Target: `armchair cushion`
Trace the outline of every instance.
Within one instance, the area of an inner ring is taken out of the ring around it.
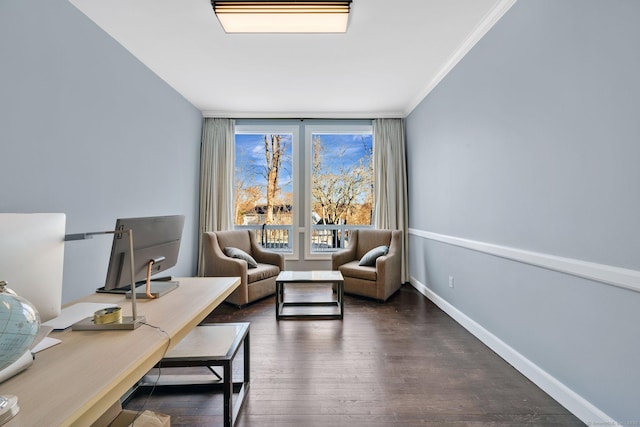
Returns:
[[[385,245],[381,245],[370,250],[362,257],[358,265],[361,266],[375,266],[377,258],[387,254],[389,250],[389,247]]]
[[[249,270],[247,273],[248,275],[248,282],[251,283],[277,276],[281,272],[277,265],[263,264],[258,264],[257,268]]]
[[[375,281],[377,280],[377,272],[375,267],[365,266],[360,266],[357,260],[346,263],[339,267],[339,271],[346,277],[351,277],[360,279],[364,280]]]
[[[223,250],[224,254],[229,257],[244,260],[248,263],[248,268],[257,268],[258,265],[254,258],[243,250],[233,247],[225,247]]]

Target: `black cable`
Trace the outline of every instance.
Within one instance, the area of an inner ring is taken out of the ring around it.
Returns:
[[[155,381],[152,385],[148,395],[147,396],[141,407],[138,411],[131,424],[131,426],[134,426],[136,421],[145,409],[147,405],[149,400],[153,393],[160,379],[162,372],[161,364],[158,364],[158,374]],[[161,358],[162,359],[165,357],[171,344],[171,336],[164,330],[160,327],[143,322],[142,324],[158,330],[167,336],[168,340],[166,347]]]

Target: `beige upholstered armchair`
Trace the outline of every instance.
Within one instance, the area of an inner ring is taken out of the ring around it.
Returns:
[[[265,250],[258,244],[253,233],[247,230],[231,231],[209,232],[204,233],[204,275],[216,277],[240,277],[242,283],[225,301],[238,306],[242,306],[275,293],[275,282],[279,273],[284,270],[284,255]]]
[[[363,229],[352,231],[348,247],[332,254],[332,270],[339,270],[344,278],[344,292],[364,296],[381,301],[385,301],[401,287],[401,231],[395,230],[377,230]],[[372,263],[362,259],[368,254],[369,261],[373,258]],[[388,247],[388,253],[384,253],[384,246]]]

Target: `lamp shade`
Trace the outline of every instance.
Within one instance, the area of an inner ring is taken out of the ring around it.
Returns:
[[[250,1],[238,0],[218,1],[212,0],[211,4],[226,33],[344,33],[347,29],[351,0],[333,1],[318,0],[314,1]]]

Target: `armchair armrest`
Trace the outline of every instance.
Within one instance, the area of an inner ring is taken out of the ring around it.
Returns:
[[[356,259],[356,249],[355,244],[345,249],[332,253],[331,257],[332,263],[332,270],[337,270],[340,266]]]
[[[257,248],[253,248],[253,255],[257,262],[274,265],[278,266],[281,271],[284,271],[284,255],[273,251],[266,250],[258,246]]]
[[[393,254],[389,254],[376,258],[376,268],[379,278],[385,282],[383,283],[389,283],[393,281],[398,281],[401,273],[400,269],[401,265],[401,257],[399,252],[394,252]]]
[[[205,265],[204,272],[205,276],[232,277],[240,277],[243,282],[246,282],[248,266],[246,261],[238,259],[227,257],[221,249],[218,243],[217,238],[214,233],[207,232],[205,235],[204,247],[205,255]]]
[[[391,241],[389,247],[389,253],[376,259],[376,268],[378,276],[378,282],[384,284],[384,295],[379,295],[379,299],[384,300],[396,289],[401,285],[401,267],[402,263],[401,246],[401,231],[393,231]],[[378,291],[379,292],[383,291],[380,287]]]
[[[351,235],[351,239],[347,248],[335,252],[331,254],[332,264],[332,270],[338,270],[340,266],[356,259],[357,249],[358,234],[357,230],[354,230]]]
[[[240,277],[243,281],[247,277],[248,265],[246,261],[239,259],[227,257],[223,255],[225,258],[214,259],[215,267],[211,269],[215,272],[215,276],[224,277]],[[205,266],[205,275],[209,271],[208,262]]]

